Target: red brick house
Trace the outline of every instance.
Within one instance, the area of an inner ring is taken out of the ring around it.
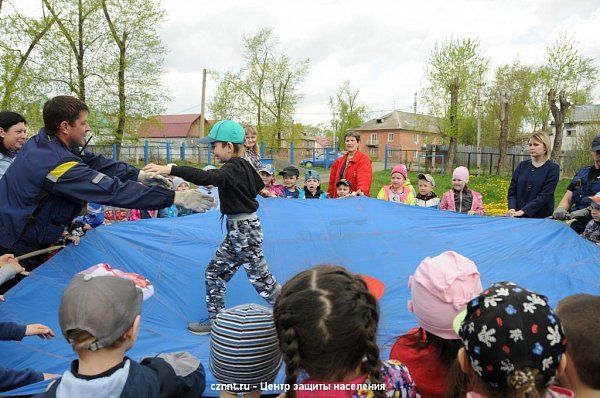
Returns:
[[[151,118],[140,126],[138,130],[138,135],[141,140],[147,140],[155,142],[170,142],[178,146],[183,142],[190,144],[200,138],[200,114],[183,114],[181,115],[159,115]],[[209,130],[215,122],[214,120],[205,120],[204,135],[208,135]]]
[[[359,146],[360,151],[381,162],[384,158],[386,145],[395,150],[410,151],[406,152],[410,161],[426,144],[440,144],[442,140],[439,133],[439,126],[441,123],[438,118],[431,116],[399,111],[394,111],[388,114],[368,121],[359,127],[348,130],[359,132],[361,136],[361,140]]]

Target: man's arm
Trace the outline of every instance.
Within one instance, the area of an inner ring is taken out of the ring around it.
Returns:
[[[130,181],[128,180],[136,181],[140,170],[127,163],[113,160],[107,158],[102,155],[93,153],[93,152],[84,151],[80,156],[81,160],[92,169],[101,172],[106,175],[111,177],[118,178],[123,181]]]
[[[83,201],[98,203],[119,207],[152,210],[168,207],[173,204],[175,192],[159,186],[148,187],[130,180],[123,181],[119,178],[114,178],[90,167],[86,164],[75,160],[67,160],[53,168],[45,178],[44,187],[48,192],[68,197],[73,197]]]

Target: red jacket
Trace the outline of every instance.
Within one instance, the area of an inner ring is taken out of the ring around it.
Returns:
[[[431,345],[423,349],[418,349],[414,346],[416,342],[418,329],[414,328],[404,335],[398,338],[391,350],[389,359],[398,360],[407,366],[412,376],[418,391],[422,398],[443,398],[446,385],[448,370],[444,364],[438,360],[435,347]]]
[[[350,182],[351,186],[351,191],[356,191],[360,189],[366,196],[370,196],[369,193],[372,181],[372,171],[371,158],[358,150],[348,164],[344,172],[344,178]],[[337,196],[336,184],[340,179],[340,173],[348,155],[347,154],[335,160],[331,167],[328,190],[328,198],[336,198]]]

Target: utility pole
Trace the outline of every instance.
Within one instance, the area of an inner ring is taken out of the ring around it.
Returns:
[[[202,86],[201,97],[201,107],[200,128],[200,137],[204,137],[205,121],[205,100],[206,78],[206,69],[203,68]]]
[[[417,112],[417,92],[415,92],[414,97],[413,110],[415,115]]]
[[[481,150],[481,99],[480,92],[482,83],[481,78],[482,80],[482,70],[479,73],[479,78],[477,84],[477,176],[479,177],[481,174],[481,155],[482,157]]]

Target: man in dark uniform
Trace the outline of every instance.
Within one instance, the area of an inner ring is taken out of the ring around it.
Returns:
[[[553,214],[553,218],[563,220],[566,218],[568,213],[576,220],[570,225],[578,234],[582,234],[587,224],[591,219],[591,215],[584,200],[587,197],[595,196],[600,190],[600,135],[598,135],[592,140],[591,154],[595,164],[580,169],[573,179],[568,187],[566,192]]]
[[[57,96],[46,102],[43,109],[44,127],[23,146],[18,156],[0,181],[0,254],[11,253],[17,256],[50,246],[58,240],[65,227],[79,214],[87,201],[119,207],[153,210],[169,207],[174,204],[202,212],[214,206],[214,199],[197,191],[175,192],[163,186],[146,186],[137,182],[148,183],[152,176],[126,163],[113,160],[79,149],[85,145],[86,134],[90,130],[87,119],[89,111],[85,103],[72,96]],[[40,256],[21,263],[28,271],[40,264],[44,258]]]

